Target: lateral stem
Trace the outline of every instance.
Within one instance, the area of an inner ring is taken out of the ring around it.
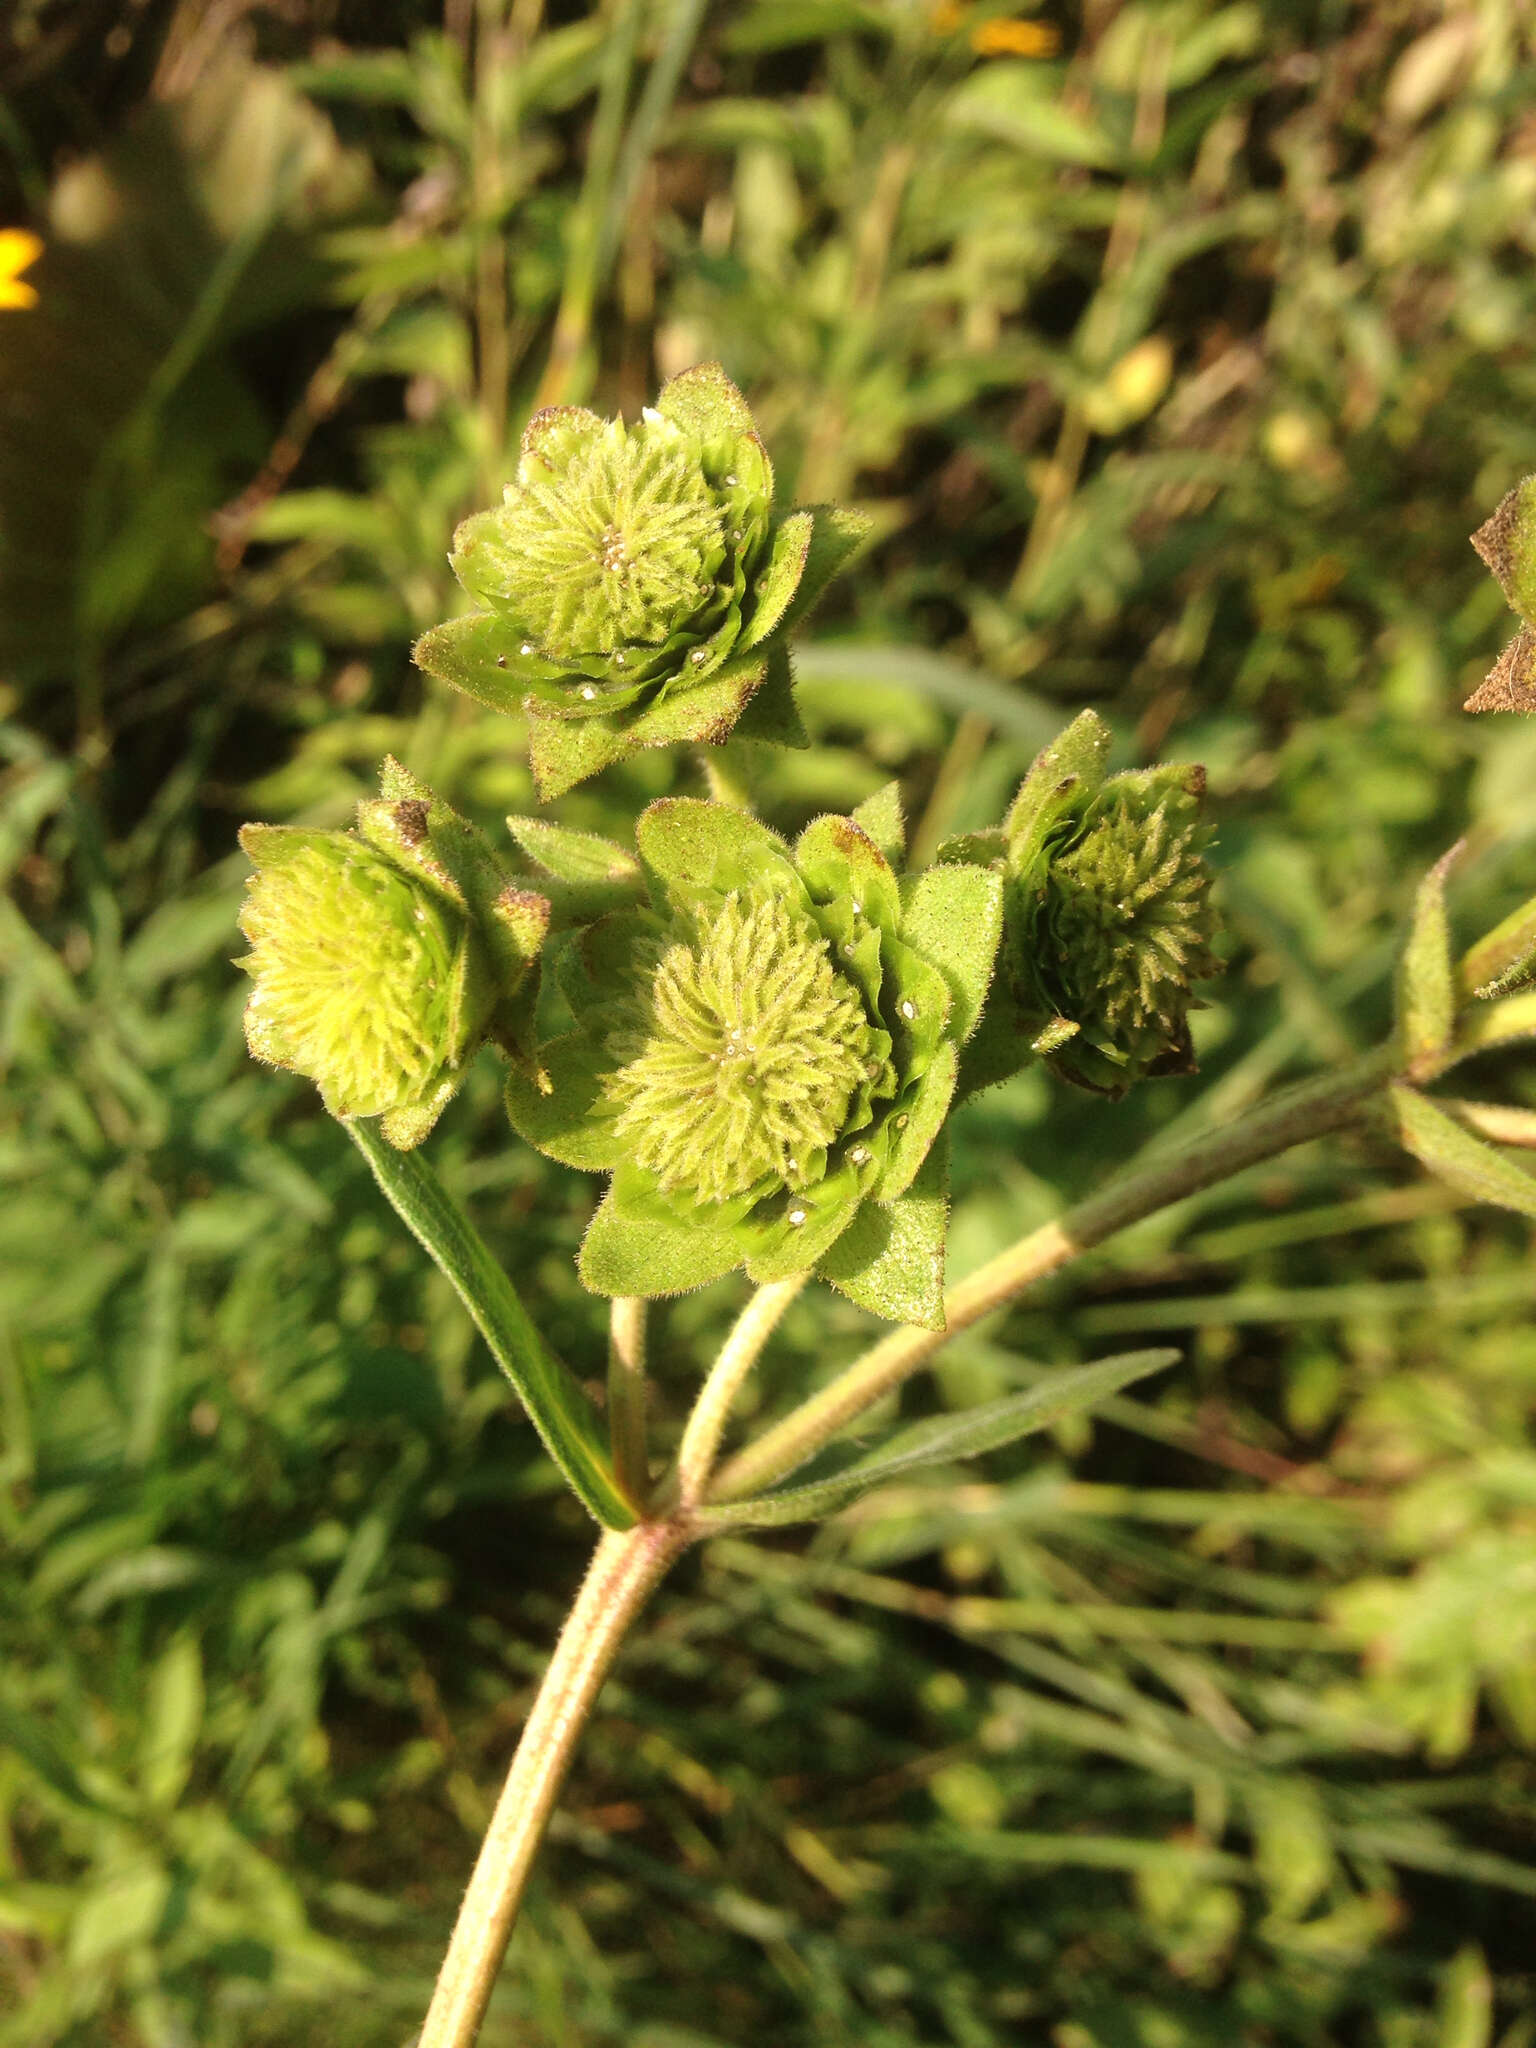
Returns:
[[[1024,1237],[958,1284],[945,1296],[946,1327],[938,1332],[904,1325],[880,1340],[829,1384],[721,1467],[705,1498],[718,1502],[742,1500],[759,1494],[804,1463],[875,1403],[923,1366],[948,1339],[1121,1230],[1260,1161],[1354,1121],[1390,1078],[1393,1054],[1384,1048],[1333,1074],[1289,1089],[1234,1123],[1113,1182],[1057,1220]]]
[[[684,1431],[671,1488],[683,1508],[693,1508],[702,1497],[713,1469],[723,1431],[741,1387],[791,1301],[805,1285],[808,1275],[803,1274],[759,1287],[737,1319],[709,1371]]]
[[[639,1513],[643,1513],[650,1486],[647,1439],[646,1341],[648,1301],[642,1297],[617,1297],[611,1307],[607,1388],[610,1440],[617,1481]]]

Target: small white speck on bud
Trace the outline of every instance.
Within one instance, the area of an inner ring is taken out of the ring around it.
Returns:
[[[909,1117],[905,1112],[897,1116],[894,1120],[895,1127],[899,1130],[905,1129],[909,1122]]]
[[[580,694],[584,700],[590,701],[594,699],[596,695],[596,689],[590,684],[582,686]]]
[[[850,1161],[858,1167],[868,1163],[872,1155],[868,1147],[861,1144],[851,1148],[849,1155]]]
[[[739,481],[737,476],[733,473],[727,473],[723,480],[726,486],[732,488],[737,487]]]
[[[906,999],[899,1004],[900,1013],[903,1018],[910,1021],[915,1018],[917,1013],[915,1004],[910,999]]]
[[[691,653],[689,658],[692,664],[701,666],[707,658],[706,650],[702,648],[696,648]]]
[[[531,656],[534,652],[534,644],[530,641],[525,640],[521,643],[520,650],[521,655],[525,657]]]
[[[788,1211],[787,1222],[794,1227],[801,1227],[807,1219],[808,1211],[802,1206],[798,1205]]]

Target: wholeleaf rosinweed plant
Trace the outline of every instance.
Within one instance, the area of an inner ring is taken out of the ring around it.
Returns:
[[[347,833],[247,826],[248,1039],[257,1057],[308,1076],[367,1157],[383,1191],[458,1291],[602,1536],[526,1726],[470,1885],[421,2038],[422,2048],[464,2048],[475,2039],[537,1848],[572,1753],[617,1648],[653,1586],[686,1547],[715,1530],[820,1518],[895,1473],[1000,1446],[1102,1400],[1175,1356],[1149,1351],[1103,1361],[965,1415],[909,1430],[807,1482],[783,1484],[966,1326],[1124,1226],[1322,1132],[1385,1118],[1411,1152],[1461,1191],[1536,1216],[1536,1181],[1483,1134],[1501,1127],[1486,1105],[1434,1101],[1425,1089],[1469,1054],[1536,1034],[1536,902],[1453,961],[1445,905],[1448,855],[1420,887],[1390,1043],[1127,1175],[946,1290],[947,1121],[956,1103],[1039,1060],[1064,1081],[1114,1098],[1145,1077],[1191,1071],[1190,1013],[1218,965],[1203,771],[1188,764],[1106,775],[1109,732],[1086,710],[1041,754],[998,828],[950,840],[911,870],[896,785],[786,841],[734,802],[655,801],[637,817],[633,849],[535,818],[513,818],[503,853],[392,759]],[[549,798],[641,748],[742,736],[801,745],[786,637],[864,537],[860,520],[831,508],[776,512],[771,468],[742,397],[717,365],[676,377],[635,426],[564,407],[534,416],[504,502],[460,527],[451,560],[476,609],[427,633],[416,652],[424,669],[488,705],[525,714],[537,786]],[[504,1054],[512,1132],[556,1160],[608,1178],[579,1257],[582,1281],[613,1301],[609,1396],[602,1414],[541,1336],[510,1281],[416,1151],[485,1043]],[[814,1276],[895,1326],[850,1366],[721,1463],[731,1404],[790,1300]],[[707,1373],[668,1470],[655,1472],[646,1442],[645,1305],[743,1269],[755,1290]],[[1516,490],[1475,540],[1523,620],[1517,638],[1468,708],[1536,709],[1536,479]]]

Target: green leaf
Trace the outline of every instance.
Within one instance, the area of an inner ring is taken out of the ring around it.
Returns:
[[[624,1216],[614,1189],[610,1188],[594,1215],[581,1250],[578,1269],[583,1282],[592,1292],[611,1297],[629,1296],[656,1297],[691,1291],[729,1272],[741,1263],[741,1248],[728,1229],[710,1230]]]
[[[888,1205],[866,1200],[849,1228],[822,1259],[817,1272],[855,1304],[889,1320],[941,1331],[945,1326],[943,1295],[948,1196],[948,1142],[943,1138],[932,1147],[909,1192]]]
[[[814,525],[803,574],[783,619],[781,628],[787,635],[803,622],[835,577],[844,571],[872,533],[874,522],[867,514],[843,507],[818,506],[806,509],[814,516]]]
[[[1513,1210],[1536,1219],[1536,1178],[1462,1127],[1439,1106],[1413,1088],[1398,1085],[1390,1090],[1398,1131],[1405,1148],[1438,1177],[1471,1198]]]
[[[1012,145],[1029,157],[1086,167],[1105,167],[1114,161],[1115,152],[1103,132],[1084,115],[1057,100],[1048,69],[1024,59],[996,61],[970,74],[952,93],[942,112],[947,125]]]
[[[773,641],[766,651],[766,670],[762,684],[750,697],[732,731],[733,738],[802,749],[810,744],[793,693],[794,677],[788,648],[781,637]]]
[[[594,834],[533,818],[509,816],[506,821],[512,837],[527,855],[551,875],[566,882],[638,882],[641,874],[636,859],[614,842]]]
[[[593,1406],[569,1370],[554,1356],[528,1315],[511,1282],[420,1153],[396,1153],[368,1121],[344,1120],[344,1126],[364,1156],[385,1196],[457,1292],[568,1483],[599,1523],[618,1530],[632,1526],[636,1517],[615,1479],[603,1430]]]
[[[779,1526],[801,1521],[825,1519],[868,1490],[925,1467],[958,1462],[1004,1446],[1087,1411],[1142,1378],[1173,1365],[1181,1355],[1175,1350],[1164,1348],[1123,1354],[1062,1373],[1025,1391],[961,1413],[928,1419],[902,1431],[850,1468],[832,1478],[707,1510],[707,1526]]]
[[[1002,930],[1003,876],[987,868],[954,865],[928,869],[911,880],[904,889],[903,938],[943,974],[953,998],[950,1025],[962,1042],[970,1036],[980,1016],[990,983]]]
[[[680,743],[721,744],[768,677],[770,662],[761,649],[745,655],[733,655],[730,661],[703,682],[690,685],[683,681],[634,718],[626,733],[634,750]]]
[[[784,870],[790,866],[788,847],[770,829],[736,807],[692,798],[663,798],[645,808],[636,823],[636,844],[646,866],[665,883],[702,886],[726,892],[761,878],[766,867]]]
[[[752,579],[756,606],[739,639],[738,647],[742,653],[761,644],[780,624],[804,575],[813,535],[814,515],[808,509],[792,513],[774,530],[768,559]]]
[[[956,1044],[948,1039],[939,1046],[907,1106],[893,1120],[894,1135],[891,1151],[875,1192],[881,1202],[895,1201],[913,1184],[948,1114],[957,1078],[959,1053]]]
[[[612,1063],[600,1064],[599,1048],[584,1033],[576,1032],[549,1042],[540,1049],[540,1062],[548,1086],[539,1086],[531,1076],[515,1069],[507,1076],[504,1099],[509,1122],[519,1137],[559,1162],[588,1171],[610,1170],[619,1156],[614,1137],[612,1116],[604,1101],[602,1083]]]
[[[509,626],[490,613],[478,612],[453,619],[426,632],[413,647],[413,659],[424,672],[495,711],[507,714],[521,713],[530,680],[560,675],[560,670],[533,658],[523,659],[512,644]]]
[[[1417,892],[1408,942],[1399,970],[1397,989],[1398,1020],[1406,1070],[1412,1076],[1433,1071],[1453,1039],[1457,1005],[1457,987],[1445,898],[1446,879],[1463,849],[1464,842],[1458,842],[1428,871]]]
[[[871,839],[891,866],[898,871],[904,863],[906,848],[905,826],[899,782],[892,779],[854,809],[851,817]]]

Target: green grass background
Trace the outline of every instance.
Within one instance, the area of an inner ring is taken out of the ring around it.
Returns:
[[[22,2048],[402,2048],[419,2018],[475,1844],[589,1538],[468,1324],[304,1084],[256,1070],[239,1034],[239,821],[342,823],[387,748],[489,827],[533,802],[517,728],[422,684],[407,647],[456,601],[444,554],[454,519],[495,497],[527,411],[554,398],[634,410],[665,374],[717,354],[751,396],[789,496],[858,501],[879,535],[800,659],[811,752],[727,757],[776,824],[851,805],[895,775],[923,838],[993,821],[1040,743],[1084,703],[1115,721],[1123,763],[1198,757],[1210,767],[1232,966],[1198,1021],[1202,1072],[1107,1107],[1025,1075],[960,1118],[951,1263],[963,1272],[1148,1144],[1201,1129],[1381,1034],[1403,915],[1423,866],[1469,828],[1453,909],[1468,939],[1536,889],[1536,724],[1459,712],[1511,625],[1464,537],[1536,461],[1536,23],[1522,0],[1132,0],[1050,9],[1055,57],[980,56],[971,31],[1001,11],[917,0],[289,1],[17,0],[0,25],[0,213],[44,235],[35,309],[0,313],[0,1546],[0,2045]],[[1536,2039],[1536,1278],[1528,1224],[1469,1206],[1371,1137],[1310,1147],[1151,1223],[944,1354],[904,1412],[957,1407],[1140,1341],[1178,1343],[1183,1364],[1099,1417],[803,1533],[704,1548],[660,1595],[591,1728],[485,2036],[487,2048],[994,2048],[1529,2048]],[[432,1154],[583,1375],[601,1372],[605,1319],[572,1270],[595,1187],[509,1141],[489,1060],[431,1140]],[[770,1414],[858,1349],[868,1321],[820,1287],[797,1304],[751,1396]],[[664,1440],[741,1293],[731,1280],[661,1311],[654,1344]],[[656,755],[614,770],[560,802],[562,820],[621,834],[641,801],[703,787],[696,763]],[[1476,1079],[1536,1107],[1531,1059],[1506,1055]]]

